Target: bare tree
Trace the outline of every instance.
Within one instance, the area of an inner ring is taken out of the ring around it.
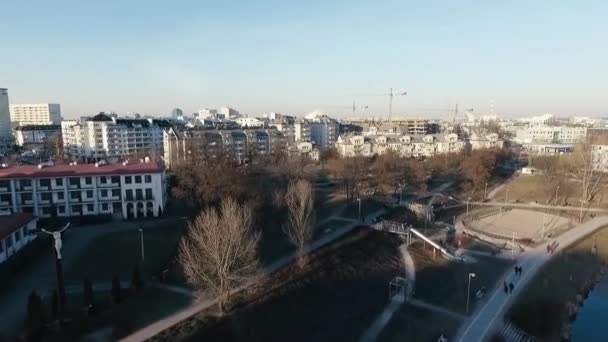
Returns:
[[[312,231],[314,219],[314,196],[311,184],[307,181],[302,179],[297,181],[293,181],[289,184],[285,198],[286,205],[288,209],[288,223],[285,230],[290,242],[297,248],[297,256],[299,265],[302,266],[305,264],[305,249],[312,239]]]
[[[604,173],[601,166],[605,164],[605,154],[594,153],[592,145],[586,144],[579,144],[576,148],[574,153],[566,158],[565,159],[565,168],[569,174],[573,176],[576,180],[580,182],[582,191],[581,198],[582,201],[587,202],[591,201],[600,189]]]
[[[208,291],[217,298],[220,315],[224,314],[224,305],[233,291],[254,278],[259,268],[259,262],[257,249],[261,234],[253,232],[253,219],[251,210],[248,206],[240,205],[233,199],[229,197],[222,201],[219,211],[213,208],[204,209],[189,225],[188,233],[180,242],[178,253],[178,259],[184,271],[187,281],[191,284],[201,293]]]

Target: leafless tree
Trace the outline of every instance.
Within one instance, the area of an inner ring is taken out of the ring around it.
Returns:
[[[305,250],[312,238],[312,231],[314,220],[314,196],[311,184],[307,181],[302,179],[297,181],[292,181],[289,185],[285,197],[285,201],[288,211],[288,223],[285,227],[285,231],[290,241],[297,249],[298,264],[302,267],[305,263]]]
[[[260,234],[253,231],[253,219],[251,210],[248,206],[240,205],[233,199],[228,197],[222,201],[219,211],[213,208],[204,209],[189,225],[188,233],[180,242],[178,253],[178,259],[183,269],[187,281],[191,284],[201,293],[207,291],[217,298],[220,315],[224,314],[224,305],[232,292],[240,286],[253,279],[259,270],[258,245]]]
[[[574,153],[565,159],[566,169],[568,173],[581,183],[582,194],[581,195],[581,200],[585,202],[591,201],[600,189],[602,184],[602,180],[605,173],[601,171],[602,165],[605,165],[605,154],[595,154],[591,145],[587,144],[580,144],[576,146]]]

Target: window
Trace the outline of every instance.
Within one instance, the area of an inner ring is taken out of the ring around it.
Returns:
[[[126,189],[126,199],[129,200],[133,200],[133,191],[132,189],[128,189],[127,191]]]
[[[55,181],[56,186],[63,186],[63,179],[61,178],[56,178]]]
[[[39,181],[39,185],[42,187],[49,187],[50,185],[50,179],[40,179]]]
[[[88,185],[92,184],[92,177],[85,177],[85,183]]]
[[[108,203],[102,203],[102,209],[103,211],[107,211],[108,209]]]
[[[72,199],[76,199],[80,198],[80,193],[75,191],[74,192],[70,192],[70,198]]]
[[[142,179],[141,176],[135,176],[135,183],[140,184],[142,183]]]
[[[132,182],[132,177],[130,176],[125,176],[125,184],[131,184]]]
[[[86,193],[86,197],[89,198],[93,198],[93,191],[91,190],[87,190]]]
[[[87,204],[87,211],[90,212],[94,211],[94,204]]]
[[[72,208],[72,212],[75,213],[80,213],[82,209],[82,205],[78,204],[79,205],[73,205]]]
[[[152,183],[152,179],[151,175],[145,175],[145,183]]]
[[[62,192],[58,192],[57,195],[57,199],[59,200],[63,200],[64,198],[64,193]]]
[[[115,184],[120,183],[120,177],[118,176],[111,176],[111,183]]]
[[[152,189],[147,188],[148,189],[145,189],[146,200],[147,199],[149,200],[154,198],[151,197],[153,197],[152,193]]]
[[[142,200],[143,198],[143,193],[142,189],[136,189],[136,199],[138,200]]]
[[[113,189],[112,192],[112,197],[120,197],[120,189]]]
[[[107,177],[103,176],[101,176],[100,179],[100,183],[102,184],[106,184],[107,182]]]
[[[52,198],[52,193],[48,192],[43,192],[45,193],[41,193],[40,198],[41,200],[46,201],[50,201]]]
[[[108,191],[104,189],[105,190],[101,190],[101,197],[107,197]]]
[[[62,214],[65,213],[65,207],[63,206],[58,206],[57,208],[57,212],[58,214]]]
[[[22,236],[22,228],[18,229],[15,233],[15,241],[18,242],[21,240]]]
[[[12,235],[9,235],[7,239],[5,240],[6,242],[6,247],[8,248],[12,247],[13,243],[13,239]]]
[[[21,196],[22,201],[31,201],[32,199],[32,193],[22,193]]]
[[[80,185],[80,179],[77,177],[70,177],[69,180],[69,185],[72,186],[76,185]]]
[[[20,183],[22,187],[26,187],[31,186],[31,180],[27,179],[23,179],[25,180],[20,180]]]
[[[42,207],[42,214],[46,215],[50,215],[51,213],[51,207]]]

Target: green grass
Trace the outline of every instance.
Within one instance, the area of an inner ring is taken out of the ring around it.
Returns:
[[[144,237],[145,261],[141,261],[141,239],[139,230],[126,230],[109,233],[91,241],[80,253],[66,270],[65,277],[68,284],[80,283],[85,275],[93,282],[110,282],[115,274],[123,281],[130,279],[135,264],[140,265],[140,270],[145,277],[154,276],[168,265],[175,253],[179,239],[184,231],[184,225],[179,221],[162,223],[173,227],[162,227],[144,228]]]

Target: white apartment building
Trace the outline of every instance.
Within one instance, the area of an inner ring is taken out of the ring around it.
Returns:
[[[305,119],[297,119],[294,123],[294,136],[295,142],[310,142],[311,140],[311,125],[309,121]]]
[[[338,152],[342,157],[369,156],[386,154],[388,151],[392,151],[403,157],[429,157],[443,153],[454,153],[463,151],[466,142],[458,139],[458,134],[452,133],[451,134],[403,135],[362,135],[352,134],[339,136],[335,145]]]
[[[61,114],[60,104],[46,103],[42,103],[38,104],[10,104],[11,120],[21,126],[30,125],[59,125],[62,119]]]
[[[101,113],[95,116],[81,119],[75,125],[73,121],[62,123],[63,142],[65,155],[72,158],[94,158],[138,156],[160,156],[162,151],[163,127],[169,125],[166,120],[143,119],[123,119]]]
[[[15,128],[15,135],[16,141],[18,146],[22,146],[30,144],[43,144],[47,141],[56,137],[60,137],[61,131],[61,125],[28,125],[26,126],[20,126]]]
[[[472,150],[482,149],[489,148],[497,148],[501,149],[504,144],[504,140],[500,138],[497,133],[483,133],[471,132],[470,136],[468,141]]]
[[[222,106],[218,112],[218,114],[223,115],[225,119],[234,119],[242,116],[241,115],[237,110],[236,110],[227,106]]]
[[[0,139],[12,139],[12,135],[11,122],[9,107],[8,90],[5,88],[0,88]]]
[[[36,231],[37,219],[31,214],[25,213],[11,214],[6,211],[0,212],[0,265],[12,257],[16,255],[19,251],[36,238],[35,229]]]
[[[89,215],[109,215],[124,219],[159,216],[164,210],[167,198],[164,166],[156,163],[142,162],[142,163],[102,165],[96,164],[66,165],[12,166],[0,168],[0,211],[9,211],[13,213],[30,213],[38,217],[49,217],[55,214],[62,217]]]
[[[264,126],[264,122],[256,118],[248,117],[241,117],[243,118],[238,118],[234,120],[240,127],[245,128],[249,127],[250,128],[257,128],[262,127]]]
[[[539,143],[553,143],[574,144],[584,140],[587,134],[587,127],[556,126],[532,126],[530,127],[519,127],[516,131],[515,141],[522,144]]]

